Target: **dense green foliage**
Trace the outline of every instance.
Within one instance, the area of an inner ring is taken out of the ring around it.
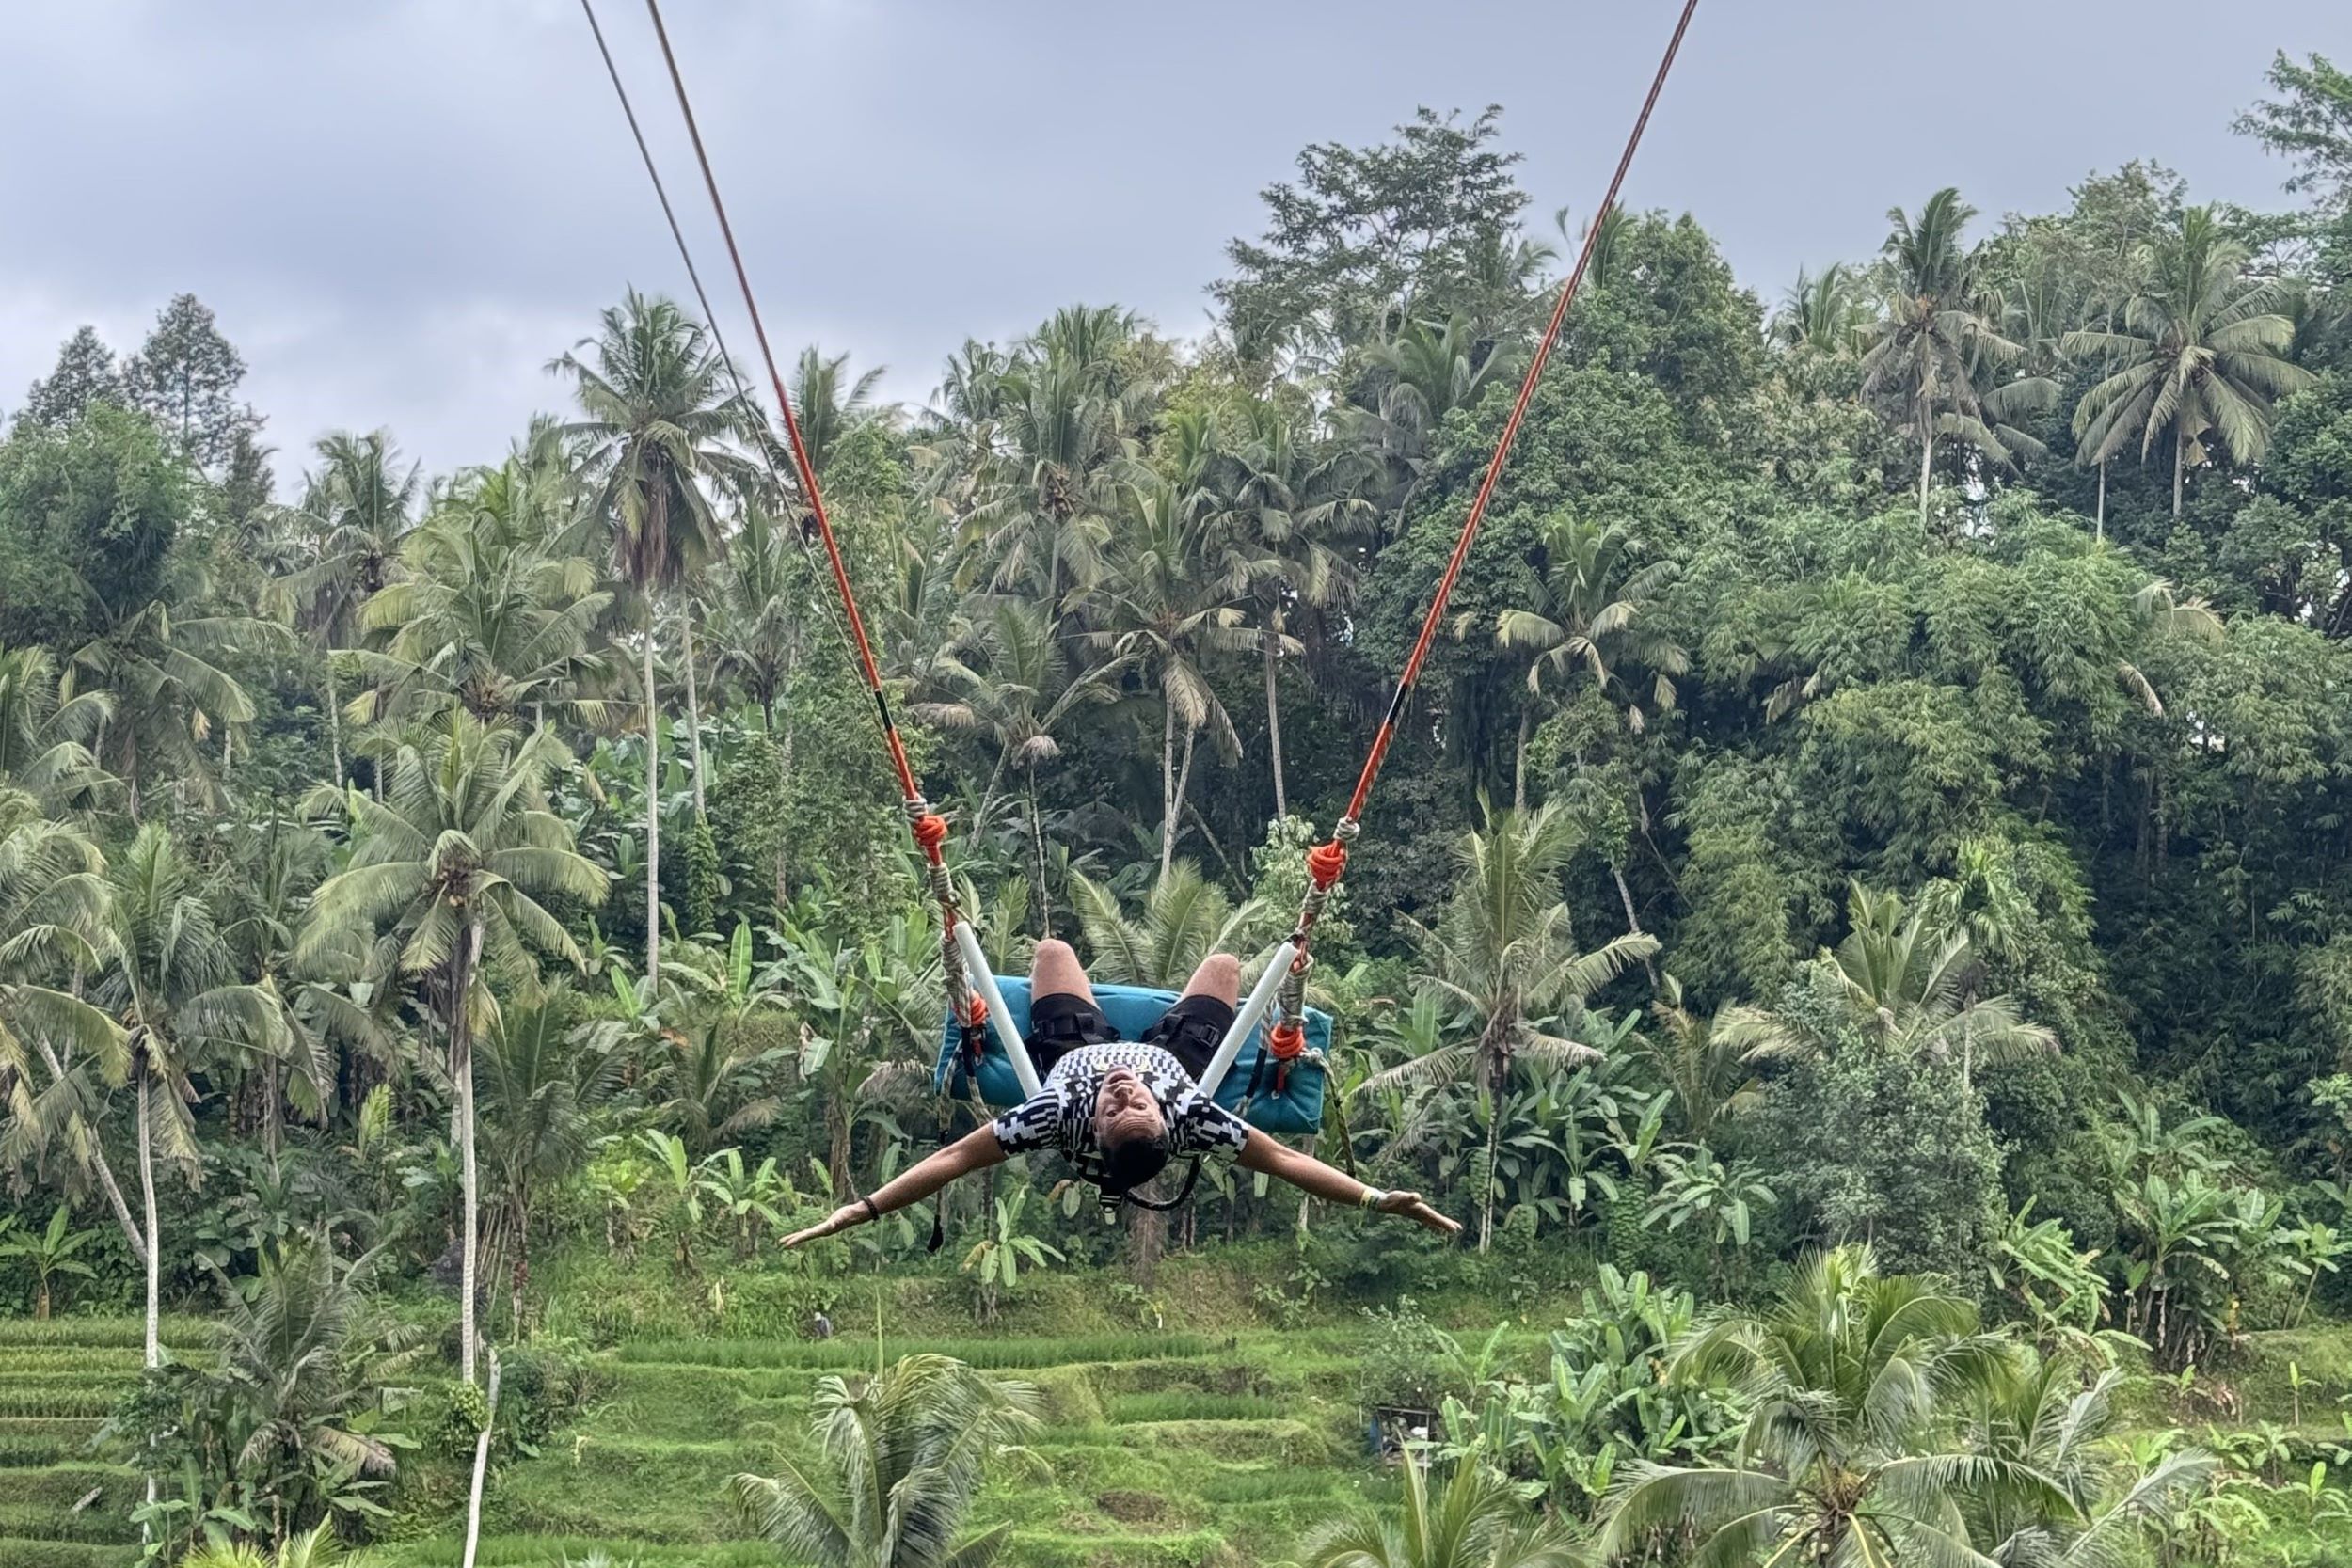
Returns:
[[[2067,211],[1984,224],[1955,190],[1895,208],[1882,254],[1809,276],[1768,310],[1691,216],[1613,212],[1375,796],[1311,984],[1339,1019],[1321,1151],[1463,1220],[1458,1249],[1213,1169],[1184,1213],[1114,1228],[1049,1169],[1009,1169],[800,1254],[778,1240],[972,1124],[929,1086],[942,1003],[940,936],[800,495],[703,323],[633,289],[549,367],[558,402],[495,462],[426,479],[385,434],[327,436],[280,503],[235,350],[187,295],[129,359],[77,333],[0,440],[0,1568],[157,1558],[324,1563],[341,1541],[444,1561],[478,1462],[508,1560],[556,1560],[592,1539],[844,1565],[1308,1560],[1323,1564],[1830,1563],[2344,1561],[2352,1144],[2352,329],[2344,300],[2352,93],[2326,59],[2280,60],[2245,129],[2288,158],[2308,207],[2272,215],[2201,206],[2153,164],[2086,180]],[[1216,286],[1217,329],[1185,344],[1118,307],[1071,306],[1011,343],[966,343],[922,410],[878,406],[845,356],[802,355],[795,396],[918,775],[952,820],[957,895],[1001,970],[1047,931],[1078,941],[1102,979],[1168,985],[1220,947],[1255,960],[1291,928],[1306,847],[1340,811],[1507,413],[1555,277],[1494,113],[1420,117],[1382,146],[1313,146]],[[1367,1432],[1406,1466],[1343,1507],[1342,1455]],[[1259,1338],[1205,1385],[1184,1365],[1243,1327]],[[950,1345],[934,1331],[971,1319],[1047,1338]]]

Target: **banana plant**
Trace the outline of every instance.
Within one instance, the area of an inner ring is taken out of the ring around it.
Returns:
[[[46,1320],[52,1316],[54,1283],[62,1276],[94,1278],[94,1270],[75,1256],[97,1238],[98,1231],[72,1228],[70,1209],[62,1203],[56,1208],[45,1229],[0,1236],[0,1258],[15,1257],[24,1260],[34,1276],[34,1319]]]
[[[639,1147],[650,1157],[651,1174],[646,1185],[654,1195],[654,1227],[671,1238],[674,1263],[684,1274],[695,1273],[692,1246],[705,1222],[704,1190],[698,1166],[691,1162],[683,1140],[659,1130],[646,1130],[639,1134]]]
[[[753,1222],[761,1221],[771,1233],[786,1231],[786,1213],[797,1206],[798,1199],[789,1180],[779,1174],[774,1157],[764,1158],[755,1167],[748,1166],[739,1149],[729,1148],[706,1158],[696,1169],[696,1183],[732,1230],[737,1257],[747,1259],[756,1254],[759,1231]]]
[[[997,1197],[987,1234],[972,1247],[962,1262],[962,1272],[976,1275],[978,1289],[977,1307],[980,1323],[993,1323],[1001,1298],[1016,1289],[1023,1261],[1035,1270],[1065,1259],[1062,1252],[1024,1228],[1024,1214],[1030,1193],[1025,1188]]]

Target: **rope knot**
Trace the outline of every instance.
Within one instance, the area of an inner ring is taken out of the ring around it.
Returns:
[[[1319,889],[1327,889],[1336,883],[1344,871],[1348,858],[1348,849],[1336,833],[1332,841],[1311,847],[1307,853],[1306,863],[1312,884]]]
[[[911,830],[914,840],[927,855],[936,856],[949,834],[949,825],[944,816],[928,812],[914,817]]]
[[[1305,1031],[1300,1023],[1291,1021],[1286,1021],[1274,1026],[1268,1036],[1267,1052],[1276,1061],[1285,1062],[1294,1061],[1305,1053],[1307,1044]]]

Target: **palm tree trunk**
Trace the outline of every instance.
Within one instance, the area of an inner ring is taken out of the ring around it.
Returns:
[[[159,1257],[160,1242],[154,1179],[150,1075],[144,1064],[140,1066],[136,1100],[136,1131],[145,1236],[143,1368],[151,1374],[160,1368]],[[157,1497],[153,1436],[148,1442],[145,1485],[146,1501],[151,1508]],[[150,1525],[142,1523],[142,1542],[151,1542]]]
[[[1172,700],[1167,696],[1164,683],[1164,719],[1162,769],[1163,796],[1163,825],[1159,875],[1164,879],[1170,873],[1177,825],[1177,798],[1175,762],[1175,739],[1176,715]]]
[[[1524,813],[1527,806],[1526,773],[1527,754],[1531,737],[1534,705],[1532,699],[1523,706],[1518,727],[1515,755],[1514,784],[1514,810]]]
[[[2098,541],[2104,542],[2104,521],[2106,497],[2107,461],[2102,458],[2098,466],[2098,479],[2095,518],[2095,536]]]
[[[501,1370],[497,1356],[492,1354],[484,1425],[477,1436],[472,1466],[461,1568],[475,1568],[479,1539],[483,1496],[491,1440],[500,1392]]]
[[[698,821],[707,816],[707,807],[703,751],[699,730],[700,714],[694,648],[691,633],[691,608],[681,607],[681,634],[685,663],[691,763],[695,811]]]
[[[2185,440],[2181,432],[2176,429],[2172,489],[2172,515],[2176,518],[2180,516],[2183,507]]]
[[[478,921],[470,926],[453,981],[450,1006],[450,1069],[456,1091],[456,1114],[461,1163],[461,1378],[470,1385],[475,1379],[477,1353],[477,1275],[479,1259],[479,1173],[476,1142],[476,1115],[470,1034],[470,984],[484,938],[484,928]]]
[[[1489,1122],[1484,1180],[1481,1184],[1481,1209],[1478,1251],[1483,1255],[1488,1251],[1491,1238],[1494,1199],[1497,1183],[1496,1164],[1502,1111],[1500,1092],[1494,1096],[1493,1111]]]
[[[1181,834],[1180,819],[1187,800],[1189,776],[1196,753],[1197,730],[1186,730],[1183,743],[1175,783],[1175,806],[1178,816],[1172,819],[1167,849],[1171,855],[1174,839]]]
[[[642,661],[642,682],[646,744],[646,905],[645,934],[646,974],[658,995],[660,931],[660,779],[659,721],[654,672],[654,633],[649,617]]]
[[[160,1367],[159,1259],[158,1212],[154,1179],[151,1108],[151,1074],[146,1066],[140,1066],[136,1098],[136,1132],[145,1233],[149,1241],[145,1256],[143,1367],[151,1372]]]
[[[1627,922],[1629,933],[1637,936],[1645,934],[1639,921],[1637,911],[1620,865],[1613,862],[1611,868]],[[1655,990],[1658,983],[1658,974],[1654,961],[1646,957],[1643,962]]]
[[[1261,641],[1263,662],[1263,675],[1276,818],[1287,817],[1284,760],[1279,718],[1277,679],[1281,626],[1279,604],[1270,611],[1270,629]]]
[[[1037,869],[1041,922],[1039,929],[1042,935],[1052,935],[1053,907],[1047,877],[1047,869],[1041,833],[1041,822],[1032,766],[1028,770],[1028,786],[1027,791],[1031,834]]]
[[[1919,475],[1919,514],[1922,530],[1926,529],[1929,519],[1929,499],[1931,476],[1932,444],[1932,425],[1923,425],[1920,433],[1922,441],[1922,457]]]
[[[343,787],[344,776],[343,770],[339,693],[330,652],[326,659],[325,674],[326,704],[330,743],[331,777],[334,785],[339,791]]]
[[[102,1148],[92,1148],[90,1168],[114,1212],[133,1256],[144,1267],[150,1254],[146,1235],[133,1216],[123,1193]],[[36,1035],[35,1041],[54,1079],[61,1080],[66,1076],[64,1065],[49,1039]]]

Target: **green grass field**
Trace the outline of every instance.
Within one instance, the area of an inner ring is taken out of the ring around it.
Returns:
[[[1083,1326],[1061,1336],[1043,1332],[1042,1307],[1001,1336],[980,1335],[943,1315],[881,1347],[885,1357],[924,1350],[959,1356],[1036,1387],[1044,1421],[1026,1455],[999,1466],[974,1523],[1013,1525],[1004,1568],[1239,1568],[1285,1560],[1315,1527],[1355,1505],[1393,1499],[1395,1478],[1365,1456],[1359,1366],[1377,1326],[1354,1311],[1333,1311],[1309,1329],[1152,1333]],[[803,1447],[809,1396],[823,1377],[872,1367],[877,1352],[871,1336],[821,1341],[663,1333],[592,1352],[590,1403],[531,1454],[501,1465],[489,1488],[480,1561],[494,1568],[554,1568],[597,1550],[642,1568],[769,1568],[777,1559],[729,1513],[723,1488],[734,1473],[772,1473],[780,1457]],[[88,1452],[103,1414],[137,1375],[136,1323],[87,1320],[45,1325],[0,1321],[0,1568],[128,1568],[138,1554],[129,1513],[136,1478]],[[2133,1391],[2135,1425],[2190,1431],[2289,1421],[2291,1364],[2303,1381],[2302,1440],[2343,1438],[2341,1410],[2352,1396],[2352,1329],[2255,1335],[2226,1370],[2200,1374],[2188,1389],[2153,1379]],[[451,1462],[421,1452],[405,1468],[390,1534],[372,1554],[377,1568],[453,1568],[457,1561],[464,1480]],[[1500,1341],[1505,1361],[1540,1352],[1542,1329],[1520,1326]],[[2328,1544],[2282,1518],[2280,1542],[2298,1553]],[[173,1338],[192,1343],[195,1325],[179,1324]]]
[[[46,1322],[0,1319],[0,1568],[122,1568],[138,1558],[137,1530],[128,1516],[139,1491],[134,1472],[93,1457],[90,1446],[104,1418],[139,1377],[142,1326],[137,1320],[62,1319]],[[201,1342],[201,1325],[175,1319],[165,1325],[165,1343],[184,1348]]]
[[[1328,1338],[1257,1333],[1232,1338],[1148,1336],[889,1341],[886,1355],[918,1349],[960,1355],[1037,1387],[1045,1422],[1025,1457],[1001,1466],[975,1522],[1014,1524],[1007,1568],[1261,1561],[1293,1545],[1304,1531],[1385,1481],[1362,1458],[1349,1355]],[[627,1342],[599,1359],[606,1390],[573,1429],[501,1474],[485,1512],[485,1563],[551,1563],[596,1547],[646,1563],[771,1562],[727,1511],[722,1489],[731,1474],[771,1471],[779,1455],[800,1445],[809,1394],[820,1377],[873,1365],[871,1338],[818,1344],[718,1339]],[[383,1559],[394,1568],[439,1568],[453,1560],[447,1538],[389,1545]]]

